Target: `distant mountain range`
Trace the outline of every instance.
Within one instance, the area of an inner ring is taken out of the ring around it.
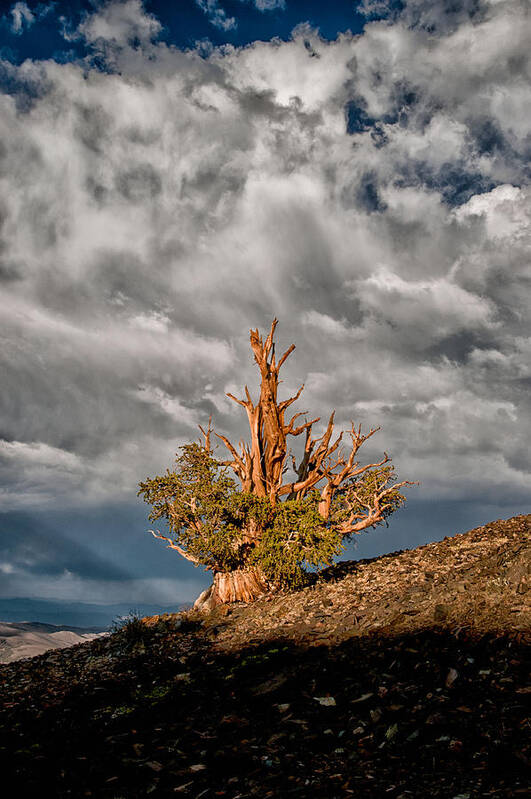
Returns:
[[[165,613],[175,613],[183,610],[191,606],[187,604],[178,604],[165,606],[141,603],[121,603],[106,605],[65,600],[59,600],[28,598],[0,598],[0,621],[13,623],[28,622],[52,625],[63,630],[74,628],[83,628],[83,632],[101,632],[109,629],[114,621],[134,613],[141,616],[148,616]]]
[[[51,649],[64,648],[91,640],[107,633],[93,631],[75,627],[60,627],[48,624],[23,622],[19,623],[0,622],[0,663],[7,663],[41,654]]]

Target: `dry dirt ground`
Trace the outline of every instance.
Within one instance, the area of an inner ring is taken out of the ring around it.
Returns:
[[[531,688],[529,684],[531,523],[530,515],[496,522],[437,543],[359,563],[343,563],[328,570],[302,591],[262,599],[252,605],[224,606],[205,616],[192,612],[129,622],[120,632],[103,639],[0,667],[0,754],[3,785],[13,776],[17,789],[13,796],[98,797],[105,799],[164,797],[370,797],[462,799],[529,796]]]

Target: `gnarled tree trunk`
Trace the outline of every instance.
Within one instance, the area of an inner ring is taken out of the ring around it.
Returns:
[[[215,572],[213,585],[201,594],[194,604],[194,610],[208,611],[218,605],[236,602],[252,602],[270,589],[268,583],[262,572],[258,569],[244,569],[230,572]]]

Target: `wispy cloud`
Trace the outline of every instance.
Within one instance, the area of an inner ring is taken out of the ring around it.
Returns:
[[[32,8],[23,0],[18,0],[9,9],[7,13],[0,17],[0,22],[3,22],[13,35],[19,36],[29,30],[36,23],[48,16],[52,16],[55,10],[57,4],[54,0],[48,3],[40,2],[42,3],[33,4]]]
[[[228,16],[225,10],[220,4],[218,0],[194,0],[198,6],[207,16],[210,23],[215,27],[225,31],[234,30],[237,26],[237,21],[235,17]]]
[[[284,10],[286,7],[286,0],[250,0],[256,9],[262,12],[272,11],[277,9]]]
[[[35,16],[29,8],[26,2],[16,2],[12,7],[9,12],[12,18],[11,31],[17,34],[21,34],[26,29],[32,26],[35,21]]]

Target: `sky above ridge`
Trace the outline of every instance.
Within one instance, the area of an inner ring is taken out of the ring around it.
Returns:
[[[389,528],[363,535],[356,556],[400,549],[530,509],[530,333],[530,14],[524,0],[432,0],[305,3],[290,0],[66,2],[0,2],[0,596],[162,604],[192,600],[209,580],[146,534],[148,509],[136,496],[138,481],[166,470],[179,446],[195,437],[211,413],[216,429],[236,441],[246,435],[246,419],[224,393],[258,385],[247,338],[251,326],[266,332],[276,315],[278,348],[298,347],[283,368],[285,396],[306,385],[296,409],[326,418],[334,407],[339,429],[354,421],[382,428],[366,448],[368,458],[388,450],[402,479],[421,480]]]

